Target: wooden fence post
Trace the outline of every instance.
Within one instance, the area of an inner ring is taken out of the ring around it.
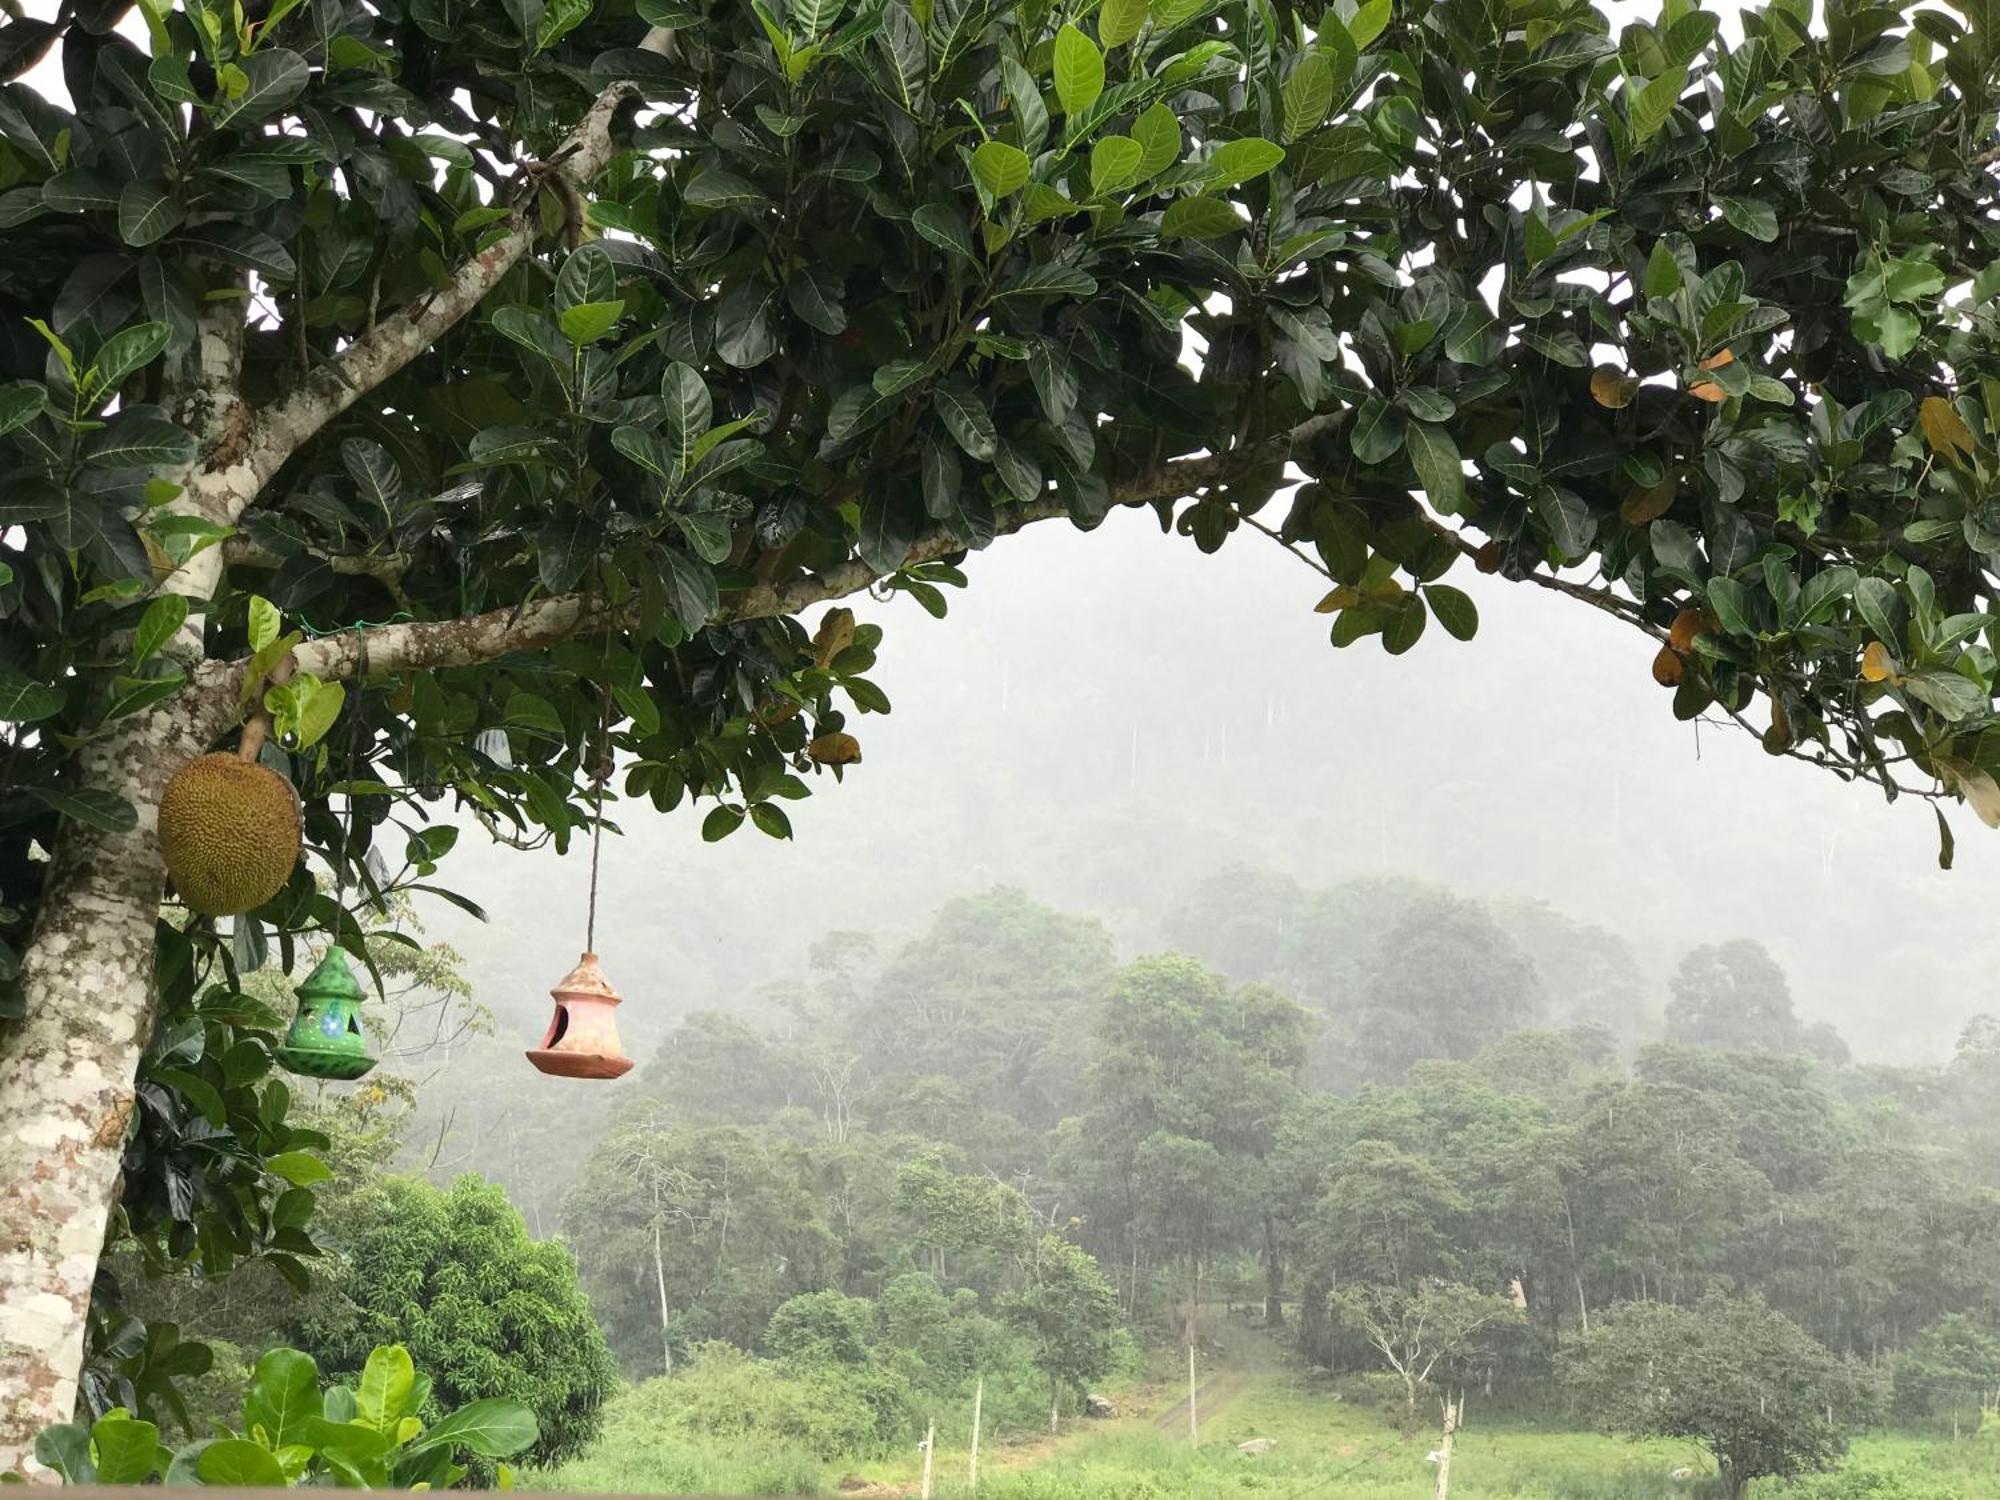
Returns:
[[[1448,1394],[1443,1404],[1443,1431],[1438,1457],[1435,1493],[1435,1500],[1447,1500],[1454,1435],[1457,1431],[1460,1407],[1454,1404]]]
[[[978,1465],[983,1399],[983,1375],[976,1384],[972,1424],[971,1443],[968,1464],[968,1488],[976,1489],[978,1481]]]

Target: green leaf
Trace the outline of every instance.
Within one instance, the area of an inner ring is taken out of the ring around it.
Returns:
[[[319,682],[302,696],[295,721],[291,728],[295,740],[292,749],[305,750],[320,742],[336,723],[344,703],[345,687],[339,681]],[[303,676],[293,679],[294,685],[312,682],[311,678]]]
[[[623,314],[624,302],[621,298],[603,302],[578,303],[567,308],[559,315],[559,325],[564,336],[575,346],[582,347],[595,343],[609,333]]]
[[[48,718],[60,712],[65,704],[65,694],[58,689],[33,679],[10,666],[0,663],[0,722],[15,723],[32,723]]]
[[[742,808],[729,804],[722,804],[711,810],[702,823],[701,836],[705,842],[716,842],[735,832],[744,820],[745,814]]]
[[[1148,181],[1179,161],[1183,143],[1182,132],[1178,116],[1166,104],[1156,102],[1136,118],[1131,128],[1131,136],[1142,146],[1142,157],[1135,179],[1138,183]]]
[[[96,1421],[91,1430],[91,1438],[96,1450],[96,1483],[102,1485],[134,1485],[146,1483],[159,1468],[166,1455],[159,1441],[158,1428],[152,1423],[121,1415],[109,1415]]]
[[[282,110],[303,92],[310,80],[310,69],[304,57],[283,48],[263,48],[236,63],[248,85],[233,97],[225,100],[210,118],[216,130],[249,124]]]
[[[717,167],[705,170],[689,184],[685,192],[685,201],[692,206],[715,209],[763,205],[769,202],[767,196],[753,184],[737,175]]]
[[[1295,141],[1317,129],[1332,107],[1335,83],[1332,64],[1322,52],[1312,51],[1301,57],[1286,80],[1281,93],[1283,110],[1282,135],[1286,142]]]
[[[1644,143],[1659,131],[1673,112],[1688,83],[1688,69],[1683,65],[1663,73],[1629,95],[1630,120],[1636,142]]]
[[[18,381],[0,388],[0,435],[11,432],[27,423],[44,410],[47,399],[46,389],[35,381]]]
[[[93,789],[68,790],[42,786],[27,786],[25,790],[66,819],[109,832],[129,832],[137,826],[137,811],[130,802],[119,794]]]
[[[1138,35],[1146,20],[1148,0],[1104,0],[1098,19],[1098,40],[1107,52],[1130,41]]]
[[[1123,187],[1133,181],[1143,160],[1144,150],[1138,141],[1127,136],[1108,135],[1098,139],[1093,145],[1090,159],[1091,189],[1093,197],[1100,197]]]
[[[312,1358],[299,1350],[281,1347],[268,1351],[257,1362],[244,1408],[244,1427],[251,1432],[261,1428],[265,1442],[273,1448],[310,1441],[311,1424],[324,1419],[318,1369]]]
[[[253,652],[262,653],[276,642],[281,634],[282,614],[270,600],[253,594],[249,599],[247,609],[247,639]]]
[[[923,239],[969,262],[977,259],[963,216],[956,210],[947,206],[933,203],[920,206],[912,216],[912,225]]]
[[[1724,198],[1720,205],[1727,222],[1752,238],[1768,244],[1778,238],[1779,228],[1776,212],[1769,203],[1758,199]]]
[[[1160,227],[1162,235],[1171,238],[1208,239],[1239,231],[1247,227],[1246,220],[1224,199],[1206,196],[1178,199],[1167,207],[1162,216]]]
[[[356,1419],[382,1432],[390,1433],[408,1412],[416,1380],[412,1359],[407,1348],[400,1345],[375,1347],[367,1359],[356,1392]]]
[[[1683,282],[1683,273],[1679,263],[1665,239],[1655,241],[1643,273],[1642,288],[1648,298],[1668,297],[1679,290]]]
[[[997,433],[990,415],[971,386],[964,381],[955,379],[940,383],[934,394],[933,405],[943,423],[968,456],[981,461],[990,461],[995,454]]]
[[[1392,0],[1366,0],[1356,8],[1354,16],[1346,23],[1349,35],[1357,49],[1364,49],[1381,34],[1390,21],[1392,13]]]
[[[1949,722],[1958,722],[1990,707],[1990,698],[1986,690],[1955,671],[1927,670],[1902,677],[1899,685],[1912,696],[1930,707]]]
[[[1465,494],[1460,455],[1448,427],[1427,420],[1408,423],[1405,440],[1412,465],[1433,509],[1445,515],[1457,514],[1463,507]]]
[[[1478,626],[1477,608],[1470,597],[1457,588],[1442,584],[1422,585],[1421,592],[1431,611],[1448,634],[1461,641],[1469,641],[1475,636]]]
[[[1411,649],[1422,636],[1428,619],[1428,613],[1422,599],[1414,594],[1406,594],[1391,607],[1382,631],[1384,648],[1390,655],[1401,655]]]
[[[194,436],[167,419],[155,417],[124,416],[114,420],[106,429],[95,435],[86,448],[84,456],[88,463],[103,468],[157,468],[178,466],[192,461],[198,451]]]
[[[135,180],[126,183],[120,194],[118,205],[119,235],[128,246],[139,247],[151,245],[185,221],[186,209],[181,201],[153,182]]]
[[[690,366],[679,362],[671,362],[662,376],[663,419],[666,440],[679,472],[684,472],[696,459],[696,443],[710,427],[713,414],[712,397],[700,374]]]
[[[1857,609],[1879,641],[1893,648],[1900,639],[1902,606],[1893,584],[1881,577],[1869,576],[1861,579],[1855,587],[1854,596]]]
[[[1406,423],[1405,413],[1372,393],[1363,402],[1357,413],[1350,441],[1354,453],[1362,463],[1373,465],[1385,462],[1403,446]]]
[[[972,157],[972,168],[975,179],[994,200],[1004,199],[1025,185],[1031,173],[1031,159],[1017,147],[997,140],[988,140],[975,150]]]
[[[856,549],[861,559],[878,572],[887,573],[900,567],[907,558],[920,523],[917,506],[902,490],[877,485],[862,499]]]
[[[295,278],[297,269],[291,253],[270,235],[247,225],[217,221],[182,230],[173,242],[195,252],[255,272],[272,280],[289,283]]]
[[[778,292],[777,288],[746,281],[725,294],[717,312],[715,349],[725,363],[740,369],[754,368],[776,352],[778,345],[770,313]]]
[[[1210,184],[1218,186],[1234,186],[1268,173],[1284,161],[1284,147],[1258,137],[1247,137],[1222,143],[1204,162],[1204,172]]]
[[[1706,593],[1723,633],[1735,635],[1750,635],[1756,632],[1751,620],[1748,590],[1737,580],[1727,576],[1717,576],[1708,581]]]
[[[532,1409],[517,1401],[504,1398],[485,1398],[460,1407],[413,1439],[404,1451],[412,1455],[441,1447],[461,1448],[480,1457],[494,1459],[512,1456],[535,1444],[540,1434]]]
[[[135,663],[143,663],[166,645],[179,631],[189,614],[189,600],[184,596],[170,592],[157,597],[147,608],[136,630],[131,659]]]
[[[36,1460],[46,1468],[60,1475],[68,1485],[90,1485],[96,1478],[96,1469],[91,1457],[91,1436],[89,1430],[76,1422],[51,1425],[36,1436],[34,1447]]]
[[[90,400],[96,393],[115,391],[132,375],[156,359],[167,347],[172,335],[171,326],[164,322],[147,322],[126,327],[110,337],[99,350],[83,383],[85,397]]]
[[[289,1481],[275,1454],[255,1442],[240,1438],[226,1438],[211,1442],[201,1453],[195,1467],[203,1486],[277,1489],[288,1487]]]
[[[264,1162],[264,1170],[282,1178],[296,1187],[306,1187],[318,1182],[329,1180],[333,1174],[330,1168],[319,1158],[305,1151],[289,1151],[267,1157]]]
[[[1095,43],[1073,24],[1064,24],[1054,42],[1054,72],[1056,92],[1061,108],[1071,120],[1094,104],[1103,91],[1105,82],[1104,58]]]

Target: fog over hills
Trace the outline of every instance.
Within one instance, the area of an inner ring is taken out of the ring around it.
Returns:
[[[621,838],[607,838],[598,949],[629,1000],[621,1015],[631,1051],[643,1057],[686,1010],[742,1004],[756,986],[790,972],[822,933],[848,927],[896,937],[919,928],[942,899],[1003,882],[1107,922],[1128,954],[1160,945],[1160,921],[1198,878],[1236,861],[1285,871],[1314,886],[1369,872],[1413,875],[1476,896],[1534,899],[1625,936],[1658,989],[1685,947],[1744,934],[1762,939],[1788,971],[1801,1015],[1835,1022],[1863,1058],[1926,1062],[1944,1057],[1967,1014],[1989,1007],[2000,840],[1957,807],[1958,869],[1940,872],[1931,812],[1765,753],[1738,730],[1677,723],[1648,670],[1652,646],[1613,621],[1533,587],[1455,572],[1483,611],[1478,638],[1462,645],[1434,627],[1408,656],[1390,659],[1373,640],[1336,652],[1312,607],[1325,583],[1268,541],[1245,532],[1208,558],[1140,513],[1114,516],[1108,537],[1040,526],[968,561],[972,584],[937,623],[906,599],[852,601],[888,631],[874,677],[896,703],[893,715],[855,718],[866,762],[791,810],[797,839],[777,844],[746,827],[719,846],[700,842],[698,812],[630,811]],[[468,836],[445,875],[492,912],[489,928],[440,911],[432,929],[465,947],[479,997],[499,1012],[507,1051],[541,1022],[545,992],[581,947],[587,868],[581,844],[567,858],[475,849]]]

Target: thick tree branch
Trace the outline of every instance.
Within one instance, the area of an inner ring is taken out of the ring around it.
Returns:
[[[605,622],[602,604],[586,594],[569,594],[455,620],[399,623],[325,636],[302,646],[296,654],[298,669],[325,679],[351,677],[364,670],[370,676],[487,662],[517,651],[538,649]],[[1168,463],[1113,489],[1114,505],[1134,506],[1184,497],[1288,453],[1344,422],[1346,413],[1338,412],[1312,418],[1269,441],[1222,453]],[[815,604],[859,592],[896,570],[876,568],[857,558],[823,572],[782,583],[762,583],[727,600],[710,624],[787,616]],[[1035,522],[1068,515],[1067,505],[1053,497],[1010,509],[998,518],[996,534],[1007,535]],[[899,566],[931,561],[964,549],[962,541],[941,531],[918,538]],[[241,662],[220,668],[233,677],[241,675]]]
[[[292,454],[363,396],[396,374],[472,311],[530,250],[536,234],[536,195],[529,193],[516,205],[503,233],[458,270],[444,289],[393,314],[326,363],[312,370],[290,395],[258,414],[236,461],[228,468],[228,522],[237,519]],[[579,189],[606,166],[613,154],[610,124],[618,109],[637,92],[630,83],[613,82],[598,96],[552,158],[547,170]],[[655,46],[656,31],[642,45]]]

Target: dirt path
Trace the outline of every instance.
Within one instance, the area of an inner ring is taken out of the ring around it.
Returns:
[[[1263,1377],[1281,1368],[1282,1357],[1273,1332],[1217,1313],[1208,1322],[1207,1374],[1198,1369],[1194,1400],[1198,1425],[1205,1426]],[[1153,1427],[1162,1431],[1185,1431],[1188,1424],[1188,1398],[1184,1395],[1152,1420]]]

